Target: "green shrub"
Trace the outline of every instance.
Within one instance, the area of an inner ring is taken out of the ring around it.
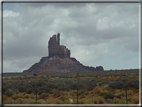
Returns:
[[[96,95],[97,94],[100,94],[101,90],[97,89],[99,90],[95,90]]]
[[[37,76],[37,74],[32,74],[35,76]]]
[[[18,94],[19,92],[19,90],[17,89],[12,90],[14,91],[14,93]]]
[[[121,94],[117,95],[115,95],[115,97],[121,99]]]
[[[2,94],[4,94],[9,88],[8,83],[7,85],[3,85],[2,90]]]
[[[8,89],[5,93],[5,95],[9,97],[13,95],[15,93],[13,91],[9,89],[9,91]]]
[[[18,89],[20,92],[26,92],[26,90],[27,90],[25,86],[19,86]]]
[[[107,94],[104,96],[104,99],[113,99],[114,98],[114,94],[109,94],[111,93]]]
[[[110,82],[109,85],[110,88],[122,89],[124,87],[124,83],[121,81],[117,81],[119,82]]]
[[[47,93],[51,90],[45,86],[40,86],[42,87],[39,87],[37,91],[38,91],[38,94]]]
[[[3,102],[7,99],[7,96],[4,95],[2,96]]]
[[[129,87],[130,87],[134,88],[139,89],[139,80],[132,80],[128,82],[127,85]]]
[[[27,89],[26,93],[29,94],[33,93],[32,92],[32,89],[30,88],[28,89]]]

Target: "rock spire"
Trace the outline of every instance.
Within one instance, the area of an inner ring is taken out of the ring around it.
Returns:
[[[56,34],[58,35],[52,35],[54,36],[50,37],[50,39],[48,43],[48,45],[49,57],[51,57],[58,56],[62,58],[69,57],[70,57],[70,51],[67,47],[66,49],[66,46],[62,45],[60,45],[60,33]]]

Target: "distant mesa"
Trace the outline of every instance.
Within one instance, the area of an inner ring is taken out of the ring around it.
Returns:
[[[94,67],[85,66],[78,61],[74,58],[72,58],[70,57],[71,53],[70,50],[63,45],[60,45],[60,34],[58,33],[57,35],[53,35],[50,39],[48,43],[48,48],[49,56],[47,57],[42,57],[40,61],[37,63],[36,63],[27,70],[24,70],[23,73],[48,73],[65,72],[82,72],[99,71],[104,71],[104,68],[101,66],[97,66],[96,68]]]

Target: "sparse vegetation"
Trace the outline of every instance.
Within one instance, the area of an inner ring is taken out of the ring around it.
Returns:
[[[106,94],[104,97],[104,99],[113,99],[114,97],[114,95],[112,94]]]
[[[76,73],[59,74],[55,74],[37,75],[39,74],[33,75],[14,76],[10,77],[3,77],[3,86],[2,90],[3,96],[3,104],[36,104],[36,102],[39,104],[92,104],[126,104],[126,90],[125,90],[127,87],[127,103],[130,104],[138,104],[139,102],[139,75],[138,71],[124,71],[126,72],[120,71],[115,72],[117,71],[110,70],[112,71],[102,72],[78,73],[80,74],[78,75],[74,74]],[[77,98],[77,94],[78,96],[78,101]],[[37,96],[37,101],[36,99]]]

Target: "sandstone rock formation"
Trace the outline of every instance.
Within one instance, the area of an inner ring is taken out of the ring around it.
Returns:
[[[104,71],[104,68],[101,66],[97,66],[96,69],[96,71]]]
[[[69,58],[67,57],[63,58],[56,56],[52,57],[43,57],[39,62],[35,64],[27,70],[23,71],[25,74],[26,72],[33,73],[48,73],[63,72],[83,72],[98,71],[104,71],[101,69],[97,69],[93,67],[90,67],[82,65],[81,63],[74,58]]]
[[[104,71],[103,67],[101,66],[95,67],[97,68],[93,67],[85,66],[78,61],[74,58],[71,58],[70,55],[70,51],[66,46],[60,45],[60,34],[58,33],[57,35],[53,35],[50,39],[48,43],[49,56],[47,57],[42,57],[42,59],[37,63],[36,63],[31,67],[27,70],[23,71],[24,73],[28,72],[27,73],[47,73],[64,72],[81,72],[98,71]]]
[[[66,57],[70,57],[70,51],[67,47],[66,49],[66,46],[60,45],[60,34],[58,33],[57,35],[53,35],[50,39],[48,43],[49,44],[48,47],[49,53],[49,57],[58,56],[62,58]]]

